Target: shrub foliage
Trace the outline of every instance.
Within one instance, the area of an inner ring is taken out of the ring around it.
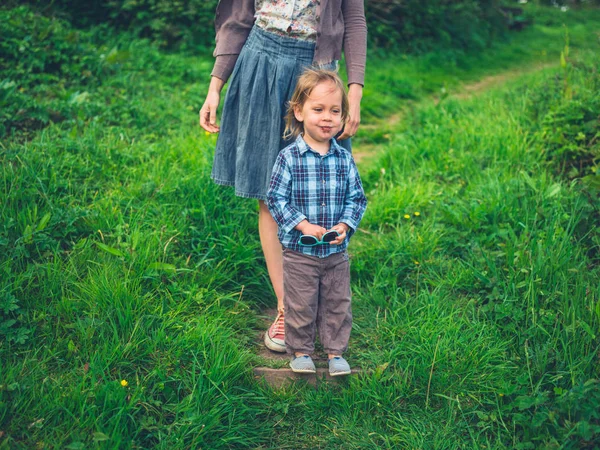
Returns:
[[[365,5],[371,42],[378,46],[406,51],[421,51],[439,45],[465,48],[480,47],[491,41],[505,25],[499,8],[501,0],[425,0],[366,0]],[[217,0],[99,0],[83,3],[73,0],[55,0],[52,12],[69,17],[72,22],[79,25],[88,25],[108,22],[113,26],[123,29],[134,29],[138,35],[152,39],[167,47],[178,45],[212,48],[214,42],[213,23]],[[34,4],[41,8],[47,3],[34,0]]]
[[[503,17],[500,13],[500,0],[464,0],[460,1],[438,0],[421,1],[417,0],[392,0],[388,1],[368,1],[367,13],[371,40],[378,47],[414,51],[423,51],[438,46],[467,49],[485,47],[504,27]]]
[[[105,65],[91,42],[64,20],[46,17],[35,13],[29,8],[23,6],[10,10],[0,10],[0,34],[4,37],[0,42],[0,137],[13,129],[20,130],[24,129],[33,130],[44,127],[51,121],[61,121],[70,109],[60,97],[69,85],[84,85],[95,84]],[[50,95],[58,100],[56,108],[38,100],[38,95],[44,95],[45,99]],[[47,86],[54,86],[52,92],[48,92]]]
[[[448,47],[464,49],[483,48],[494,40],[507,26],[523,19],[514,15],[515,7],[508,14],[504,6],[519,6],[509,1],[501,0],[364,0],[371,43],[378,47],[403,51],[421,52],[436,47]],[[27,2],[43,13],[57,15],[68,18],[76,27],[105,23],[122,30],[134,30],[138,36],[149,38],[165,47],[181,46],[195,48],[212,48],[214,44],[214,12],[219,0],[91,0],[85,3],[74,0],[54,0],[49,7],[47,2],[40,0],[31,0]],[[542,2],[557,7],[600,4],[600,0],[546,0]],[[13,8],[24,1],[10,0],[5,5]]]

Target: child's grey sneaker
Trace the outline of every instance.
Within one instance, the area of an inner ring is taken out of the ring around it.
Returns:
[[[311,357],[306,355],[307,356],[302,356],[294,358],[290,363],[290,366],[293,372],[298,373],[316,373],[316,369]]]
[[[330,376],[338,376],[351,374],[351,369],[347,361],[342,357],[335,357],[330,359],[329,360],[329,372]]]

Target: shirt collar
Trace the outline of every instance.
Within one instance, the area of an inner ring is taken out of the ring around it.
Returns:
[[[313,151],[305,141],[302,136],[303,135],[298,135],[295,142],[301,155],[304,155],[307,151],[311,150]],[[339,153],[340,147],[336,140],[333,137],[330,141],[330,148],[327,154],[322,156],[326,156],[330,154],[334,154]]]

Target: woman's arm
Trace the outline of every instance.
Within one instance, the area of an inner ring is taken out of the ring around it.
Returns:
[[[366,62],[367,28],[363,0],[342,0],[342,11],[345,27],[343,47],[347,70],[349,86],[348,94],[349,102],[349,117],[342,134],[338,139],[341,140],[353,137],[356,133],[360,124],[360,110],[364,80],[364,75]]]
[[[354,83],[349,86],[348,94],[349,106],[349,114],[348,119],[344,127],[343,133],[339,136],[338,140],[341,140],[353,137],[356,133],[360,123],[360,108],[362,96],[363,86],[356,83]]]
[[[238,56],[249,34],[254,23],[255,5],[255,0],[220,0],[215,13],[215,29],[216,43],[213,55],[217,58],[211,75],[226,81],[229,77],[232,71]]]
[[[216,44],[214,52],[215,62],[211,75],[211,80],[205,101],[199,112],[199,125],[211,134],[220,131],[217,122],[217,112],[220,101],[220,93],[232,71],[238,56],[249,34],[254,22],[254,0],[220,0],[215,13],[215,24]]]
[[[200,126],[210,133],[214,133],[218,132],[220,128],[217,124],[217,111],[220,101],[220,93],[225,83],[222,79],[212,76],[205,102],[199,112],[199,122]]]
[[[342,0],[342,12],[344,24],[343,50],[345,58],[349,85],[355,83],[364,86],[364,79],[366,59],[367,39],[367,25],[364,10],[364,0]]]

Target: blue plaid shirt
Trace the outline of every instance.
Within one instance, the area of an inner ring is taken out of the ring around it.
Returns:
[[[300,135],[294,143],[281,150],[275,163],[267,195],[267,205],[279,228],[278,235],[283,247],[305,254],[323,258],[346,250],[349,239],[356,229],[365,211],[367,202],[356,166],[351,154],[332,139],[328,153],[321,155],[309,147]],[[350,227],[343,243],[339,245],[324,244],[313,246],[300,246],[298,241],[302,233],[294,228],[305,219],[328,230],[342,221]]]

